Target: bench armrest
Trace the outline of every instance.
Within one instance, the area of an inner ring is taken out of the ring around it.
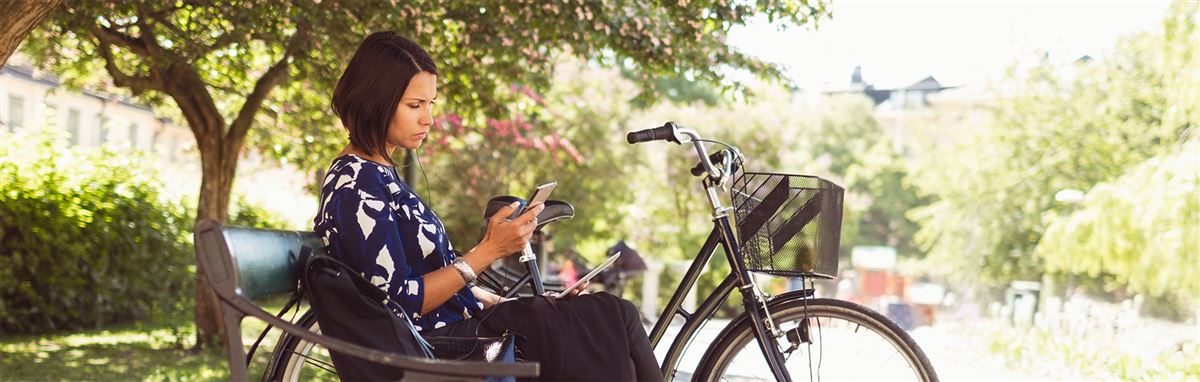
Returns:
[[[253,316],[297,337],[323,346],[330,350],[348,354],[360,358],[401,368],[406,370],[455,377],[484,377],[500,375],[509,375],[519,377],[536,377],[539,372],[539,364],[530,362],[513,363],[513,364],[431,359],[375,350],[307,330],[275,316],[263,310],[248,300],[236,297],[231,301],[224,296],[218,296],[226,305],[245,315]],[[244,360],[244,354],[240,357],[231,357],[231,362],[235,360]]]
[[[253,316],[292,335],[323,346],[330,350],[379,363],[397,367],[413,372],[406,374],[406,379],[445,379],[476,380],[490,376],[536,377],[540,373],[539,363],[525,362],[512,364],[432,359],[376,350],[313,332],[281,319],[263,310],[248,298],[242,295],[238,286],[238,266],[230,253],[220,223],[210,220],[201,220],[195,228],[195,241],[198,265],[207,276],[211,287],[219,299],[226,330],[226,341],[232,380],[239,381],[246,380],[245,351],[243,347],[240,329],[240,323],[245,316]]]

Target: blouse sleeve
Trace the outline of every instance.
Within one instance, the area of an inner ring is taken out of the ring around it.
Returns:
[[[330,207],[338,232],[341,249],[347,258],[342,260],[358,271],[373,284],[381,288],[410,315],[420,314],[424,296],[424,281],[422,275],[416,274],[408,262],[395,217],[395,212],[382,197],[386,193],[381,187],[356,187],[340,190],[341,194]]]

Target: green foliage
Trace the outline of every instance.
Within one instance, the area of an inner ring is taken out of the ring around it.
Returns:
[[[517,89],[522,96],[512,107],[513,119],[491,121],[486,128],[477,129],[467,128],[457,116],[445,117],[430,142],[421,148],[421,157],[425,159],[428,182],[421,178],[412,183],[421,195],[434,206],[460,250],[469,249],[479,237],[484,205],[489,198],[500,195],[525,196],[536,185],[549,179],[559,183],[551,199],[567,201],[577,208],[577,216],[570,221],[555,224],[556,245],[564,249],[576,246],[587,239],[612,245],[624,230],[621,206],[628,204],[631,194],[623,178],[627,146],[617,140],[628,127],[624,122],[630,113],[628,99],[636,88],[613,72],[594,69],[574,61],[558,66],[555,84],[544,96],[527,89]]]
[[[21,141],[23,145],[4,145],[0,150],[0,248],[0,312],[0,333],[26,333],[93,328],[129,321],[158,323],[168,314],[189,308],[195,259],[190,236],[196,208],[164,193],[150,156],[138,153],[70,148],[56,142],[52,135],[18,136],[3,134],[4,141]],[[236,198],[230,224],[263,228],[281,228],[285,225],[269,211]]]
[[[725,38],[730,29],[759,15],[796,24],[811,24],[828,14],[824,1],[782,0],[747,3],[718,2],[662,3],[582,2],[544,2],[517,4],[489,1],[383,2],[374,0],[305,2],[278,0],[254,2],[228,0],[207,2],[127,3],[67,2],[32,34],[24,52],[43,66],[77,84],[103,67],[114,84],[151,104],[177,110],[195,134],[207,188],[200,196],[198,215],[227,221],[229,195],[238,160],[247,142],[308,170],[322,169],[345,142],[345,134],[337,129],[326,102],[345,62],[366,33],[389,29],[411,37],[432,53],[440,67],[440,99],[452,107],[461,127],[481,130],[502,119],[521,121],[511,108],[521,95],[507,90],[516,87],[544,91],[548,86],[558,54],[638,69],[644,89],[653,89],[656,77],[685,75],[721,84],[725,68],[744,69],[767,77],[782,78],[780,68],[742,54],[726,45]],[[197,316],[204,336],[213,338],[212,307],[200,299]],[[459,144],[480,145],[479,140]]]
[[[773,84],[757,83],[747,87],[754,95],[743,101],[709,105],[698,102],[687,104],[659,104],[634,115],[635,127],[651,127],[671,119],[699,131],[706,137],[737,145],[747,157],[746,170],[818,175],[844,186],[847,192],[842,242],[845,249],[859,244],[900,246],[906,255],[920,253],[911,245],[916,226],[905,217],[905,212],[923,201],[905,181],[907,169],[900,157],[887,144],[869,101],[861,97],[840,96],[824,97],[814,102],[804,102],[788,89]],[[698,180],[686,171],[698,162],[690,150],[667,144],[636,145],[630,182],[637,192],[627,220],[631,227],[652,227],[648,229],[633,228],[631,234],[633,241],[649,249],[641,251],[666,260],[686,260],[697,251],[711,228],[706,201]],[[730,268],[719,251],[698,284],[701,297],[713,290]],[[727,311],[739,311],[740,299],[736,296],[724,305]]]
[[[880,245],[894,247],[901,256],[920,257],[925,254],[914,241],[920,226],[906,215],[909,210],[928,204],[931,200],[926,196],[922,196],[909,179],[909,160],[894,151],[891,144],[885,139],[881,139],[865,152],[858,154],[854,162],[848,166],[844,187],[849,195],[847,213],[843,218],[844,224],[842,247],[844,253],[854,246],[863,245]]]
[[[441,68],[441,97],[469,128],[486,128],[488,119],[505,117],[517,96],[507,91],[514,82],[541,92],[549,88],[557,55],[564,54],[627,69],[637,79],[644,99],[657,93],[660,86],[673,86],[658,77],[689,78],[730,86],[719,67],[741,68],[767,77],[782,78],[778,66],[749,57],[725,45],[727,31],[759,15],[797,25],[814,24],[829,13],[824,1],[794,0],[749,3],[707,2],[641,4],[614,2],[545,2],[522,5],[488,1],[388,2],[366,0],[313,2],[265,1],[248,8],[243,1],[218,1],[199,3],[68,3],[32,33],[23,51],[76,85],[102,83],[95,74],[107,70],[117,86],[130,90],[144,101],[178,110],[183,117],[208,106],[193,103],[211,102],[225,126],[244,113],[258,114],[247,100],[269,66],[281,62],[290,75],[267,97],[250,141],[305,168],[323,168],[345,140],[327,107],[328,97],[346,61],[365,33],[391,29],[416,40],[430,51]],[[200,100],[185,99],[196,92],[204,93]],[[214,135],[219,131],[196,131],[201,135]]]
[[[1034,328],[1027,331],[1016,331],[1005,326],[990,334],[989,351],[1003,355],[1009,365],[1033,371],[1054,371],[1057,375],[1050,376],[1051,379],[1119,380],[1132,381],[1194,380],[1200,376],[1200,345],[1193,341],[1182,340],[1175,346],[1150,353],[1135,344],[1119,341],[1115,336],[1099,335],[1092,333],[1082,337],[1077,331]]]
[[[920,170],[914,184],[937,200],[911,213],[922,226],[917,240],[929,250],[930,264],[939,264],[944,271],[999,285],[1013,279],[1039,279],[1045,264],[1033,254],[1053,217],[1069,212],[1070,206],[1054,201],[1055,192],[1070,188],[1086,190],[1099,183],[1116,179],[1151,157],[1176,150],[1186,131],[1200,124],[1200,76],[1195,75],[1200,64],[1200,36],[1196,28],[1198,4],[1175,3],[1158,33],[1140,33],[1123,37],[1110,57],[1065,65],[1043,62],[1027,71],[1014,72],[1012,81],[1004,85],[987,123],[970,132],[960,141],[934,152],[917,165]],[[1155,277],[1146,274],[1128,277]]]
[[[712,229],[710,211],[699,179],[688,171],[699,162],[691,148],[660,142],[633,145],[627,160],[629,174],[623,178],[634,192],[633,203],[626,209],[627,241],[637,244],[642,254],[670,262],[690,261],[699,250]],[[669,120],[698,131],[704,137],[730,143],[740,148],[748,158],[747,169],[760,171],[787,170],[803,172],[802,168],[781,166],[801,165],[796,154],[802,152],[806,137],[796,131],[811,125],[804,114],[807,110],[794,108],[790,91],[779,87],[756,83],[747,85],[756,96],[749,102],[724,102],[711,106],[701,101],[685,104],[662,103],[639,111],[630,118],[628,131],[659,126]],[[703,300],[726,276],[729,268],[723,252],[718,249],[696,285],[698,299]],[[666,304],[682,274],[670,275],[661,282],[660,302]],[[735,296],[726,305],[740,303],[740,297]],[[680,272],[667,266],[666,272]]]
[[[241,197],[235,198],[230,214],[230,221],[226,223],[233,226],[291,230],[288,223],[272,212],[260,206],[254,204]],[[190,214],[194,216],[194,210],[189,210]]]
[[[226,381],[230,379],[228,361],[218,348],[199,351],[189,348],[196,340],[190,311],[180,310],[168,314],[163,322],[108,326],[102,329],[32,335],[0,336],[0,374],[6,380],[111,381]],[[269,355],[279,337],[279,330],[273,330],[264,338],[248,368],[248,374],[253,378],[264,373]],[[243,344],[251,344],[265,327],[265,323],[254,318],[242,321]],[[263,302],[263,309],[274,313],[281,309],[286,299],[273,299]]]
[[[886,141],[880,126],[873,115],[873,104],[866,97],[859,95],[834,95],[828,101],[831,107],[822,113],[823,117],[820,121],[819,128],[812,137],[814,154],[820,156],[822,160],[828,162],[828,170],[834,174],[846,174],[852,166],[863,162],[863,158],[873,146]]]
[[[1131,168],[1115,179],[1098,183],[1091,187],[1080,208],[1068,217],[1051,221],[1037,249],[1049,270],[1094,275],[1107,274],[1113,276],[1114,282],[1109,288],[1128,287],[1130,291],[1174,301],[1181,300],[1183,306],[1200,302],[1200,208],[1200,127],[1200,78],[1196,75],[1200,66],[1200,4],[1174,4],[1164,23],[1163,35],[1154,37],[1157,46],[1146,48],[1136,38],[1123,42],[1122,47],[1135,53],[1133,58],[1119,62],[1113,74],[1131,78],[1129,71],[1151,71],[1160,75],[1151,78],[1155,89],[1137,89],[1134,100],[1152,105],[1156,101],[1163,106],[1134,109],[1150,130],[1159,132],[1141,138],[1166,147],[1155,150],[1157,154]],[[1175,145],[1172,133],[1185,137],[1182,144]]]
[[[847,253],[856,245],[895,247],[900,255],[918,257],[924,253],[915,243],[914,238],[919,226],[905,215],[908,211],[929,202],[928,198],[919,196],[916,187],[909,181],[910,159],[903,147],[894,144],[875,117],[872,102],[862,95],[834,95],[822,101],[827,106],[822,109],[817,127],[812,136],[812,153],[817,163],[827,166],[828,176],[846,189],[842,239],[842,252]]]
[[[1200,200],[1197,196],[1200,186],[1200,139],[1193,139],[1175,152],[1149,159],[1118,179],[1096,185],[1089,191],[1080,208],[1065,219],[1056,219],[1049,226],[1037,249],[1049,271],[1080,273],[1091,275],[1112,274],[1117,286],[1128,286],[1130,291],[1152,296],[1177,295],[1200,299]]]
[[[162,314],[183,309],[190,305],[192,251],[187,235],[192,221],[181,204],[164,198],[148,169],[141,165],[143,158],[109,152],[87,152],[68,150],[42,139],[28,145],[4,145],[0,150],[0,244],[0,312],[0,332],[20,333],[87,328],[139,319],[157,320]]]
[[[650,86],[658,92],[652,96],[645,94],[634,99],[631,103],[637,108],[645,108],[664,101],[679,104],[688,104],[700,102],[707,106],[714,106],[723,102],[720,85],[698,80],[689,76],[672,75],[654,79],[655,84]],[[640,81],[643,74],[624,67],[621,72],[623,77],[632,81]]]
[[[513,106],[514,119],[492,121],[486,129],[468,129],[452,116],[441,119],[438,132],[420,151],[427,177],[418,176],[413,185],[435,208],[459,250],[466,250],[478,240],[483,204],[491,196],[509,194],[523,197],[538,181],[554,179],[560,183],[553,198],[571,202],[578,212],[574,219],[553,225],[555,251],[574,249],[594,263],[599,261],[605,249],[620,238],[635,244],[642,255],[661,261],[684,261],[697,252],[712,227],[698,180],[687,172],[698,161],[690,151],[670,144],[627,145],[623,140],[625,132],[658,125],[670,119],[700,131],[704,136],[736,144],[748,157],[750,170],[819,174],[844,184],[846,179],[827,170],[834,158],[856,174],[852,191],[861,195],[862,204],[851,204],[888,224],[902,219],[912,200],[887,189],[902,179],[903,167],[889,148],[874,154],[835,147],[837,138],[858,144],[865,150],[882,139],[868,102],[859,98],[835,97],[816,105],[799,104],[788,89],[770,84],[749,84],[755,96],[743,102],[673,104],[660,103],[644,108],[636,107],[637,86],[616,71],[566,59],[555,71],[557,78],[546,95],[515,88],[521,97]],[[729,269],[723,254],[718,253],[699,282],[700,296],[713,289]],[[661,301],[666,301],[675,284],[662,282]],[[904,233],[900,230],[887,237],[864,236],[863,240],[884,241]],[[825,145],[824,152],[811,149],[818,143]],[[847,225],[868,225],[847,219]],[[830,129],[846,130],[822,135]]]

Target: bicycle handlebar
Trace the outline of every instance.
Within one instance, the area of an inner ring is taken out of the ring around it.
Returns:
[[[699,164],[689,171],[696,176],[707,174],[711,178],[719,183],[723,183],[724,178],[735,171],[743,158],[738,150],[727,144],[703,139],[696,131],[680,126],[673,122],[667,122],[659,127],[631,132],[627,134],[627,141],[631,144],[660,140],[681,144],[692,143],[697,156],[701,159]],[[725,145],[730,149],[719,151],[710,156],[702,142],[712,142]]]
[[[631,144],[660,140],[663,140],[679,144],[682,144],[676,133],[678,126],[673,122],[667,122],[660,127],[631,132],[627,134],[627,142]]]

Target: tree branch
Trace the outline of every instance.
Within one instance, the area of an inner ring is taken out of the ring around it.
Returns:
[[[234,120],[226,137],[228,142],[244,136],[252,124],[255,115],[271,91],[287,77],[291,55],[285,53],[283,57],[269,68],[263,76],[258,79],[252,92],[245,100],[242,107]]]
[[[199,51],[201,56],[206,55],[209,53],[219,50],[236,42],[242,37],[230,31],[225,31],[214,39],[213,43],[200,49]]]
[[[160,54],[165,50],[158,43],[156,39],[157,35],[148,21],[149,15],[153,15],[153,12],[145,8],[145,4],[138,4],[138,10],[139,16],[136,23],[139,27],[141,33],[138,37],[144,46],[149,56],[154,57]]]
[[[199,43],[197,39],[193,38],[193,34],[186,31],[169,20],[166,16],[183,7],[178,6],[168,11],[159,11],[147,17],[154,21],[155,25],[159,25],[166,29],[167,32],[182,41],[186,42],[189,46],[176,49],[178,53],[190,59],[197,59],[203,57],[214,50],[215,44],[211,46],[206,46]],[[220,37],[225,37],[225,33]],[[229,36],[233,38],[237,37]]]
[[[299,54],[303,43],[308,39],[308,27],[306,23],[299,23],[296,32],[289,41],[282,57],[276,62],[258,79],[252,92],[246,99],[233,122],[226,136],[226,142],[240,144],[253,122],[254,117],[271,91],[281,83],[287,77],[291,58]]]
[[[92,33],[103,43],[110,45],[115,45],[123,47],[138,55],[149,56],[149,51],[142,41],[126,34],[109,27],[99,26],[92,24]]]
[[[198,46],[195,40],[186,32],[173,23],[163,17],[155,16],[156,24],[161,25],[169,32],[177,37],[186,41],[194,46]]]
[[[208,84],[208,86],[214,89],[222,91],[228,93],[232,95],[243,97],[249,97],[241,91],[230,86],[217,84],[213,84]]]
[[[146,13],[144,16],[149,17],[147,18],[161,19],[164,15],[173,13],[188,6],[197,7],[200,5],[195,2],[189,2],[178,3],[175,5],[158,11]],[[145,11],[145,7],[139,7],[139,12]]]
[[[98,50],[105,63],[105,67],[112,78],[114,85],[128,88],[132,91],[134,95],[139,95],[144,92],[150,90],[162,90],[162,85],[152,74],[147,76],[138,76],[126,74],[118,68],[113,57],[111,45],[102,38],[98,40]]]

